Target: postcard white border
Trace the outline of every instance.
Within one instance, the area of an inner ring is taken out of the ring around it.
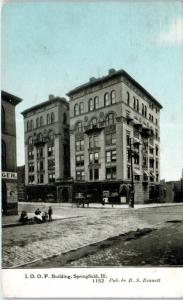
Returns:
[[[2,289],[4,297],[19,298],[74,298],[128,298],[183,298],[183,268],[64,268],[60,269],[6,269],[2,270]],[[77,276],[81,276],[81,278],[73,278]],[[72,279],[68,277],[72,275]]]

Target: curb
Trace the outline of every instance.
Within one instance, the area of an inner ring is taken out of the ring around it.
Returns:
[[[35,225],[39,225],[47,223],[50,223],[49,220],[48,222],[40,223],[26,224],[16,223],[2,224],[2,228],[12,227],[23,226]],[[72,216],[74,217],[67,217],[55,219],[54,218],[51,222],[53,222],[67,219],[81,218],[82,217],[82,218],[86,216]]]

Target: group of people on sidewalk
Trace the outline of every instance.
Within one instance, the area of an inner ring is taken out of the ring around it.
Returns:
[[[22,211],[21,214],[19,221],[19,222],[23,224],[36,223],[42,223],[48,221],[52,221],[52,218],[53,210],[51,206],[48,208],[48,212],[44,211],[41,211],[38,207],[36,210],[34,214],[34,217],[32,218],[28,218],[28,215],[26,211]]]

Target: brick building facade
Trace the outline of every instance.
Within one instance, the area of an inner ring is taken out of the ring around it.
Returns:
[[[25,181],[27,197],[27,200],[48,201],[54,201],[56,197],[55,181],[59,179],[68,178],[70,175],[69,141],[69,105],[65,98],[55,97],[51,94],[48,100],[32,107],[22,112],[24,119],[25,152]]]
[[[96,194],[101,198],[106,189],[111,193],[115,193],[120,194],[120,187],[124,184],[127,190],[131,182],[130,143],[133,149],[133,172],[135,184],[135,202],[146,202],[153,201],[154,194],[160,178],[160,114],[161,104],[127,73],[122,70],[116,71],[112,68],[107,75],[101,78],[91,78],[89,82],[73,89],[68,94],[70,101],[70,125],[71,175],[76,186],[80,186],[78,191],[87,190],[88,186],[91,194],[93,189],[93,199],[96,199]]]

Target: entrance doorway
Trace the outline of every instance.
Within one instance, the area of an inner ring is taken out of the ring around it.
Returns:
[[[62,191],[62,202],[68,202],[69,200],[69,192],[68,188],[63,188]]]

